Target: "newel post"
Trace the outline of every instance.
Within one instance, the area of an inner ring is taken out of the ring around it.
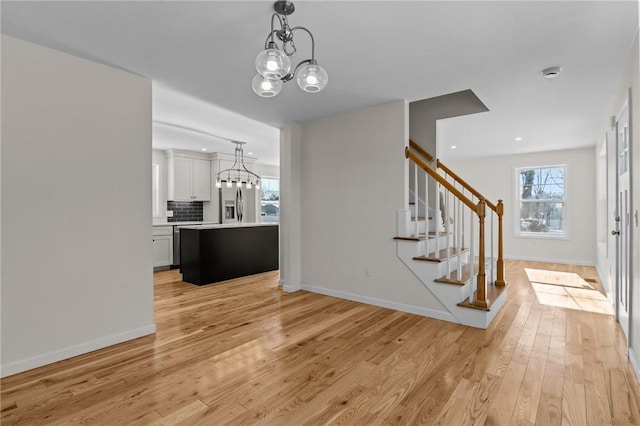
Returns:
[[[497,271],[497,278],[495,284],[497,286],[505,286],[504,271],[503,243],[503,215],[504,209],[503,200],[499,200],[496,207],[496,211],[498,218],[498,248]]]
[[[477,213],[479,221],[479,236],[478,241],[479,245],[478,258],[477,290],[476,300],[474,301],[475,306],[486,309],[489,307],[486,299],[487,295],[485,269],[485,231],[484,233],[486,210],[486,203],[484,198],[480,198],[477,205]],[[471,258],[471,262],[475,261]]]

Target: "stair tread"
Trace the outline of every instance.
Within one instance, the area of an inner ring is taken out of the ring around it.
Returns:
[[[421,220],[425,220],[426,218],[422,216],[420,216],[416,218],[414,217],[411,218],[411,221]],[[427,218],[430,220],[432,220],[432,217]]]
[[[441,262],[447,258],[447,249],[445,248],[440,250],[438,254],[434,253],[432,254],[430,253],[426,255],[421,256],[417,256],[412,259],[419,261]],[[454,248],[450,248],[450,255],[453,256],[458,254],[458,251]],[[462,253],[468,251],[468,248],[464,248],[459,252]]]
[[[398,236],[394,237],[394,240],[413,241],[422,241],[426,239],[425,235],[423,234],[422,234],[418,236]]]
[[[487,308],[480,307],[475,305],[467,298],[463,301],[457,304],[458,306],[473,309],[486,311],[490,311],[492,304],[496,301],[499,296],[506,288],[506,286],[497,286],[490,283],[487,287]],[[475,294],[478,292],[474,292],[474,296]]]

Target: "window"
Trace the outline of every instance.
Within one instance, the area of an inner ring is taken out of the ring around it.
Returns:
[[[553,166],[516,168],[515,173],[517,195],[516,222],[515,226],[516,235],[523,236],[558,237],[568,237],[567,193],[566,189],[567,165],[555,165]]]
[[[261,180],[261,222],[279,222],[279,179],[263,178]]]

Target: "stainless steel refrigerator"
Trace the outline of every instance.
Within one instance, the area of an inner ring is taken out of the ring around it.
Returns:
[[[256,191],[254,187],[247,189],[245,187],[237,188],[234,183],[234,188],[228,188],[224,187],[219,189],[220,223],[252,223],[256,222]]]

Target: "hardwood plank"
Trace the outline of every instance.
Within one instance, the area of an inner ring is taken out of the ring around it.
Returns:
[[[536,418],[535,425],[560,425],[562,422],[562,400],[564,385],[564,367],[565,351],[566,329],[566,315],[564,310],[555,308],[547,361]]]
[[[277,271],[203,287],[183,283],[177,270],[154,273],[156,335],[141,338],[2,379],[0,383],[1,410],[0,419],[3,425],[122,424],[132,425],[215,424],[511,424],[515,425],[552,424],[640,424],[640,387],[628,361],[624,336],[603,303],[601,284],[580,278],[597,276],[594,268],[521,261],[505,262],[509,293],[504,307],[486,331],[307,292],[285,293],[279,289]],[[537,270],[537,279],[547,283],[531,283],[524,268]]]

